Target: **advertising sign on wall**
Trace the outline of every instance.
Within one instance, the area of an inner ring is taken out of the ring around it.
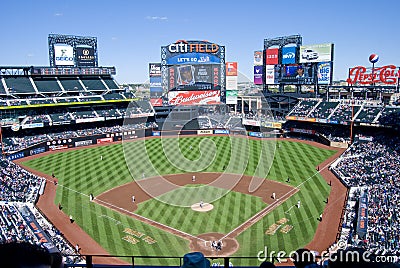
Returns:
[[[262,85],[263,83],[263,66],[254,66],[254,84],[258,85]]]
[[[263,64],[263,52],[261,51],[255,51],[254,54],[254,65],[257,66],[262,66]]]
[[[269,48],[271,49],[266,49],[265,57],[266,61],[266,65],[274,65],[279,63],[279,59],[278,57],[279,53],[279,49],[277,48]]]
[[[238,90],[230,90],[226,91],[226,104],[237,104],[237,102]]]
[[[218,90],[210,90],[208,91],[170,91],[168,94],[169,104],[172,105],[187,105],[208,104],[219,104],[220,102],[220,91]]]
[[[90,47],[76,47],[76,54],[77,62],[77,66],[82,67],[94,67],[96,66],[95,61],[95,52],[94,48]]]
[[[266,65],[265,76],[265,83],[268,84],[275,84],[277,83],[275,73],[275,66],[273,65]]]
[[[232,90],[237,90],[238,88],[237,83],[238,85],[238,77],[236,76],[227,76],[226,79],[226,89],[227,91]]]
[[[333,44],[329,43],[327,44],[318,44],[314,45],[300,46],[300,63],[319,62],[327,62],[332,61]]]
[[[332,75],[332,66],[331,62],[322,62],[317,64],[317,72],[318,84],[330,84]]]
[[[281,63],[284,64],[292,64],[296,63],[296,47],[292,46],[293,47],[283,47],[281,53],[282,51],[282,56]]]
[[[237,76],[238,74],[238,63],[236,62],[227,62],[226,65],[226,76]]]
[[[73,47],[69,45],[63,44],[55,44],[54,47],[54,61],[56,66],[74,66],[74,60]]]

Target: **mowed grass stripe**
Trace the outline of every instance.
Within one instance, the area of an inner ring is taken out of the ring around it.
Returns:
[[[159,237],[157,246],[141,243],[132,245],[122,240],[122,225],[108,224],[102,222],[111,220],[99,216],[105,212],[91,206],[85,207],[90,213],[81,213],[87,197],[75,198],[70,196],[80,194],[61,187],[65,185],[76,191],[87,194],[91,191],[96,195],[117,186],[142,177],[142,172],[146,173],[146,177],[153,175],[162,174],[183,173],[187,171],[175,167],[165,155],[162,146],[174,146],[172,142],[164,144],[158,139],[130,142],[123,145],[114,145],[57,153],[27,162],[30,166],[49,174],[54,170],[59,181],[56,200],[63,203],[66,213],[71,213],[90,235],[97,236],[96,240],[112,253],[128,252],[139,255],[161,255],[171,251],[171,241],[177,242],[176,252],[182,255],[188,251],[188,242],[150,226],[153,236]],[[323,150],[305,144],[283,141],[278,141],[282,145],[278,149],[267,178],[283,182],[291,174],[291,185],[297,185],[314,174],[316,166],[335,152]],[[219,213],[218,217],[212,218],[206,213],[202,216],[207,220],[199,221],[202,214],[190,217],[187,213],[181,213],[178,219],[171,220],[187,230],[199,233],[212,231],[220,232],[231,231],[232,223],[239,224],[266,205],[245,197],[233,196],[222,200],[215,211]],[[257,167],[262,145],[269,149],[273,143],[263,140],[246,140],[235,137],[206,137],[215,143],[217,150],[212,163],[202,171],[221,172],[223,165],[230,166],[228,172],[244,170],[250,175]],[[247,256],[257,254],[259,249],[253,246],[265,244],[268,240],[277,246],[280,238],[284,246],[290,249],[292,245],[305,245],[312,237],[305,237],[304,232],[297,233],[296,228],[287,234],[279,234],[267,237],[264,233],[268,226],[284,214],[283,207],[297,202],[297,194],[282,205],[275,209],[277,214],[269,214],[238,237],[242,246],[238,253]],[[308,202],[310,211],[313,215],[326,205],[320,199],[329,194],[329,188],[322,178],[317,176],[309,180],[301,190],[304,205]],[[195,160],[205,156],[200,154],[199,144],[205,137],[183,138],[179,141],[182,152],[176,150],[170,154],[176,157],[181,153],[189,160]],[[306,236],[312,236],[318,223],[308,219],[308,214],[304,210],[292,221],[305,222],[302,227],[309,228]],[[129,224],[133,228],[150,228],[145,224],[134,220],[124,215],[116,216],[115,212],[106,209],[108,215]],[[147,210],[151,210],[149,217],[162,217],[162,206],[148,204]],[[101,237],[106,236],[107,228],[111,228],[109,232],[113,239],[107,237],[108,244]],[[208,152],[211,147],[202,144],[202,152]],[[123,152],[126,152],[130,169],[126,165]],[[191,162],[186,169],[197,168]],[[240,152],[231,152],[231,145]],[[89,220],[85,218],[93,213]],[[191,143],[193,150],[188,149]],[[131,147],[127,151],[124,146]],[[100,154],[104,160],[100,162]],[[96,231],[91,230],[95,225]],[[248,240],[253,242],[250,246]]]

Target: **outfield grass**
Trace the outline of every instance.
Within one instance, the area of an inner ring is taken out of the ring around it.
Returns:
[[[143,174],[147,177],[163,174],[185,173],[189,171],[210,172],[222,172],[225,166],[227,172],[255,175],[284,183],[290,177],[290,185],[295,186],[302,184],[301,190],[263,219],[237,237],[241,246],[236,256],[254,256],[267,245],[272,248],[283,250],[291,250],[306,245],[313,237],[318,223],[316,219],[326,206],[323,202],[329,194],[330,189],[321,176],[316,172],[315,167],[337,151],[320,149],[306,144],[296,142],[280,141],[272,158],[275,145],[274,141],[223,137],[195,137],[175,139],[152,139],[112,145],[56,153],[32,160],[23,163],[28,166],[50,175],[53,171],[59,181],[55,203],[59,202],[63,205],[65,213],[73,215],[79,225],[111,254],[120,255],[171,255],[182,256],[189,250],[187,241],[96,204],[90,202],[87,196],[91,193],[97,195],[105,191],[136,179],[141,179]],[[138,213],[154,218],[163,223],[196,234],[212,231],[226,232],[232,229],[223,223],[218,225],[220,229],[213,230],[214,223],[218,221],[218,215],[208,222],[208,212],[202,218],[197,212],[195,221],[185,221],[185,214],[176,207],[169,207],[155,200],[151,200],[139,205]],[[254,211],[262,208],[262,202],[256,198],[233,192],[217,202],[221,202],[213,210],[218,211],[220,206],[234,206],[236,210],[225,210],[223,220],[229,219],[229,225],[236,226],[247,217],[253,215]],[[126,235],[123,231],[126,227],[148,234],[158,242],[150,245],[141,240],[134,245],[121,239]],[[285,216],[294,228],[287,234],[277,232],[272,235],[265,235],[265,231],[273,224]],[[288,211],[299,199],[302,204],[302,209]],[[170,219],[163,217],[164,213],[176,216]],[[243,218],[238,215],[244,212]],[[157,260],[155,264],[163,264]],[[232,205],[234,199],[236,205]]]

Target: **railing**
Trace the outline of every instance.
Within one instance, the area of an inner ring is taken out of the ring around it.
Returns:
[[[181,267],[183,264],[183,257],[169,256],[122,256],[100,255],[83,255],[79,257],[84,257],[86,263],[74,264],[64,264],[64,268],[76,268],[80,267],[87,268],[107,268],[116,267],[120,268],[147,267]],[[223,257],[213,256],[211,257],[205,256],[211,263],[211,267],[222,267],[226,268],[239,267],[259,267],[262,261],[257,257]],[[279,267],[294,267],[291,261],[287,261],[286,260],[290,257],[285,257],[279,258],[275,256],[271,257],[267,256],[266,261],[269,261],[277,263],[280,261]],[[157,265],[151,264],[151,259],[156,260],[165,260],[170,264],[162,265]],[[251,261],[252,265],[234,265],[241,262],[238,260],[244,260]],[[147,265],[143,260],[149,261]],[[288,265],[285,266],[286,261]]]

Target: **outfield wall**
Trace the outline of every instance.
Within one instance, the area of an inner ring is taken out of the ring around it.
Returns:
[[[184,130],[175,130],[167,131],[147,129],[137,129],[128,131],[87,136],[81,137],[56,139],[52,141],[43,142],[17,152],[11,153],[5,156],[9,160],[14,160],[43,153],[49,151],[56,151],[71,148],[82,147],[99,144],[103,144],[116,142],[120,142],[124,140],[134,140],[139,138],[163,136],[167,137],[170,136],[191,135],[195,136],[212,135],[239,135],[257,138],[278,138],[281,134],[273,132],[257,132],[241,130],[217,129]],[[303,133],[296,133],[300,135],[308,135]],[[323,144],[325,144],[319,140],[314,140]]]

